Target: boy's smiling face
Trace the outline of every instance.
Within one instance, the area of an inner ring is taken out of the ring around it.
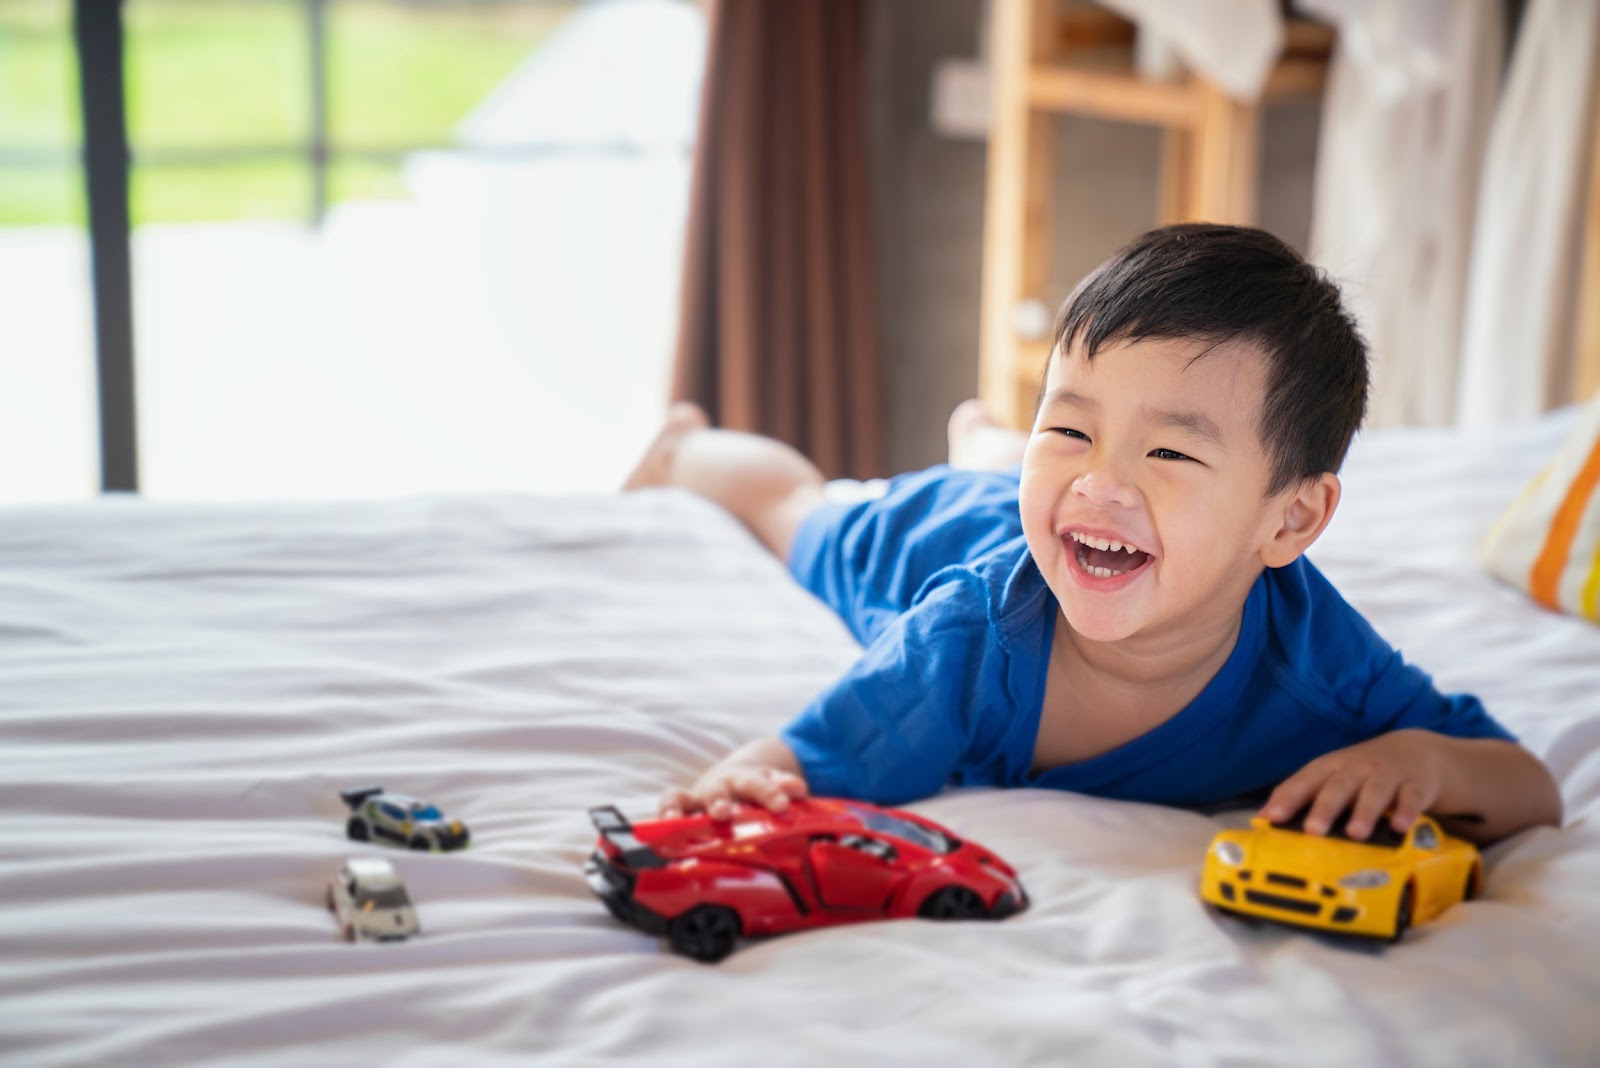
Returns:
[[[1320,475],[1314,497],[1327,505],[1321,514],[1306,514],[1307,487],[1291,487],[1267,498],[1272,464],[1256,429],[1268,370],[1263,356],[1250,344],[1179,339],[1144,339],[1107,344],[1088,361],[1077,346],[1051,360],[1042,404],[1025,453],[1020,490],[1021,517],[1029,549],[1076,635],[1099,643],[1148,638],[1164,645],[1232,627],[1261,568],[1289,563],[1319,534],[1338,498],[1337,479]]]

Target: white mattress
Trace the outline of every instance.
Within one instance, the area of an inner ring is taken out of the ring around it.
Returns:
[[[1475,570],[1473,542],[1557,444],[1560,418],[1506,432],[1388,431],[1358,443],[1339,517],[1312,555],[1382,631],[1448,687],[1472,688],[1555,769],[1564,789],[1568,826],[1525,833],[1488,851],[1485,894],[1385,950],[1214,917],[1194,895],[1203,850],[1218,825],[1242,820],[1043,791],[955,791],[912,806],[1017,865],[1034,904],[1004,923],[886,922],[750,942],[717,967],[690,963],[608,916],[580,874],[595,837],[584,810],[611,802],[637,817],[732,746],[775,729],[856,655],[846,631],[728,519],[689,496],[432,498],[385,503],[192,506],[121,500],[0,511],[0,1059],[9,1064],[655,1064],[1578,1065],[1600,1061],[1600,628],[1545,612]],[[425,934],[403,945],[344,945],[322,905],[324,882],[345,856],[379,849],[346,841],[338,789],[372,782],[424,796],[471,824],[474,847],[453,856],[386,851],[413,889]]]

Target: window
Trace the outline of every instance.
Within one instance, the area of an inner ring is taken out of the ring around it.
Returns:
[[[689,0],[430,0],[124,0],[140,484],[146,495],[195,499],[378,496],[424,492],[600,489],[618,483],[655,427],[666,389],[703,39],[700,7]],[[36,479],[0,484],[0,500],[88,495],[98,483],[92,367],[68,0],[10,0],[0,7],[0,213],[0,283],[26,277],[31,306],[0,326],[0,440],[42,460]]]

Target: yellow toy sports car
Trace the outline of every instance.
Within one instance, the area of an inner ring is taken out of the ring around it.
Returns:
[[[1227,912],[1340,933],[1399,940],[1411,925],[1430,921],[1458,902],[1476,896],[1481,880],[1481,860],[1474,845],[1446,834],[1432,817],[1420,816],[1402,837],[1383,820],[1365,842],[1345,835],[1343,816],[1325,836],[1305,833],[1300,827],[1305,814],[1276,825],[1261,817],[1252,818],[1249,828],[1225,830],[1215,836],[1206,855],[1200,886],[1201,898]]]

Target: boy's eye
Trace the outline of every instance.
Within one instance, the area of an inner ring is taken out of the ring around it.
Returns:
[[[1193,459],[1186,455],[1170,449],[1164,448],[1159,448],[1152,451],[1150,455],[1158,459],[1165,460],[1189,460]]]
[[[1071,438],[1082,440],[1088,440],[1086,435],[1079,431],[1071,428],[1059,427],[1050,428],[1052,432]]]

